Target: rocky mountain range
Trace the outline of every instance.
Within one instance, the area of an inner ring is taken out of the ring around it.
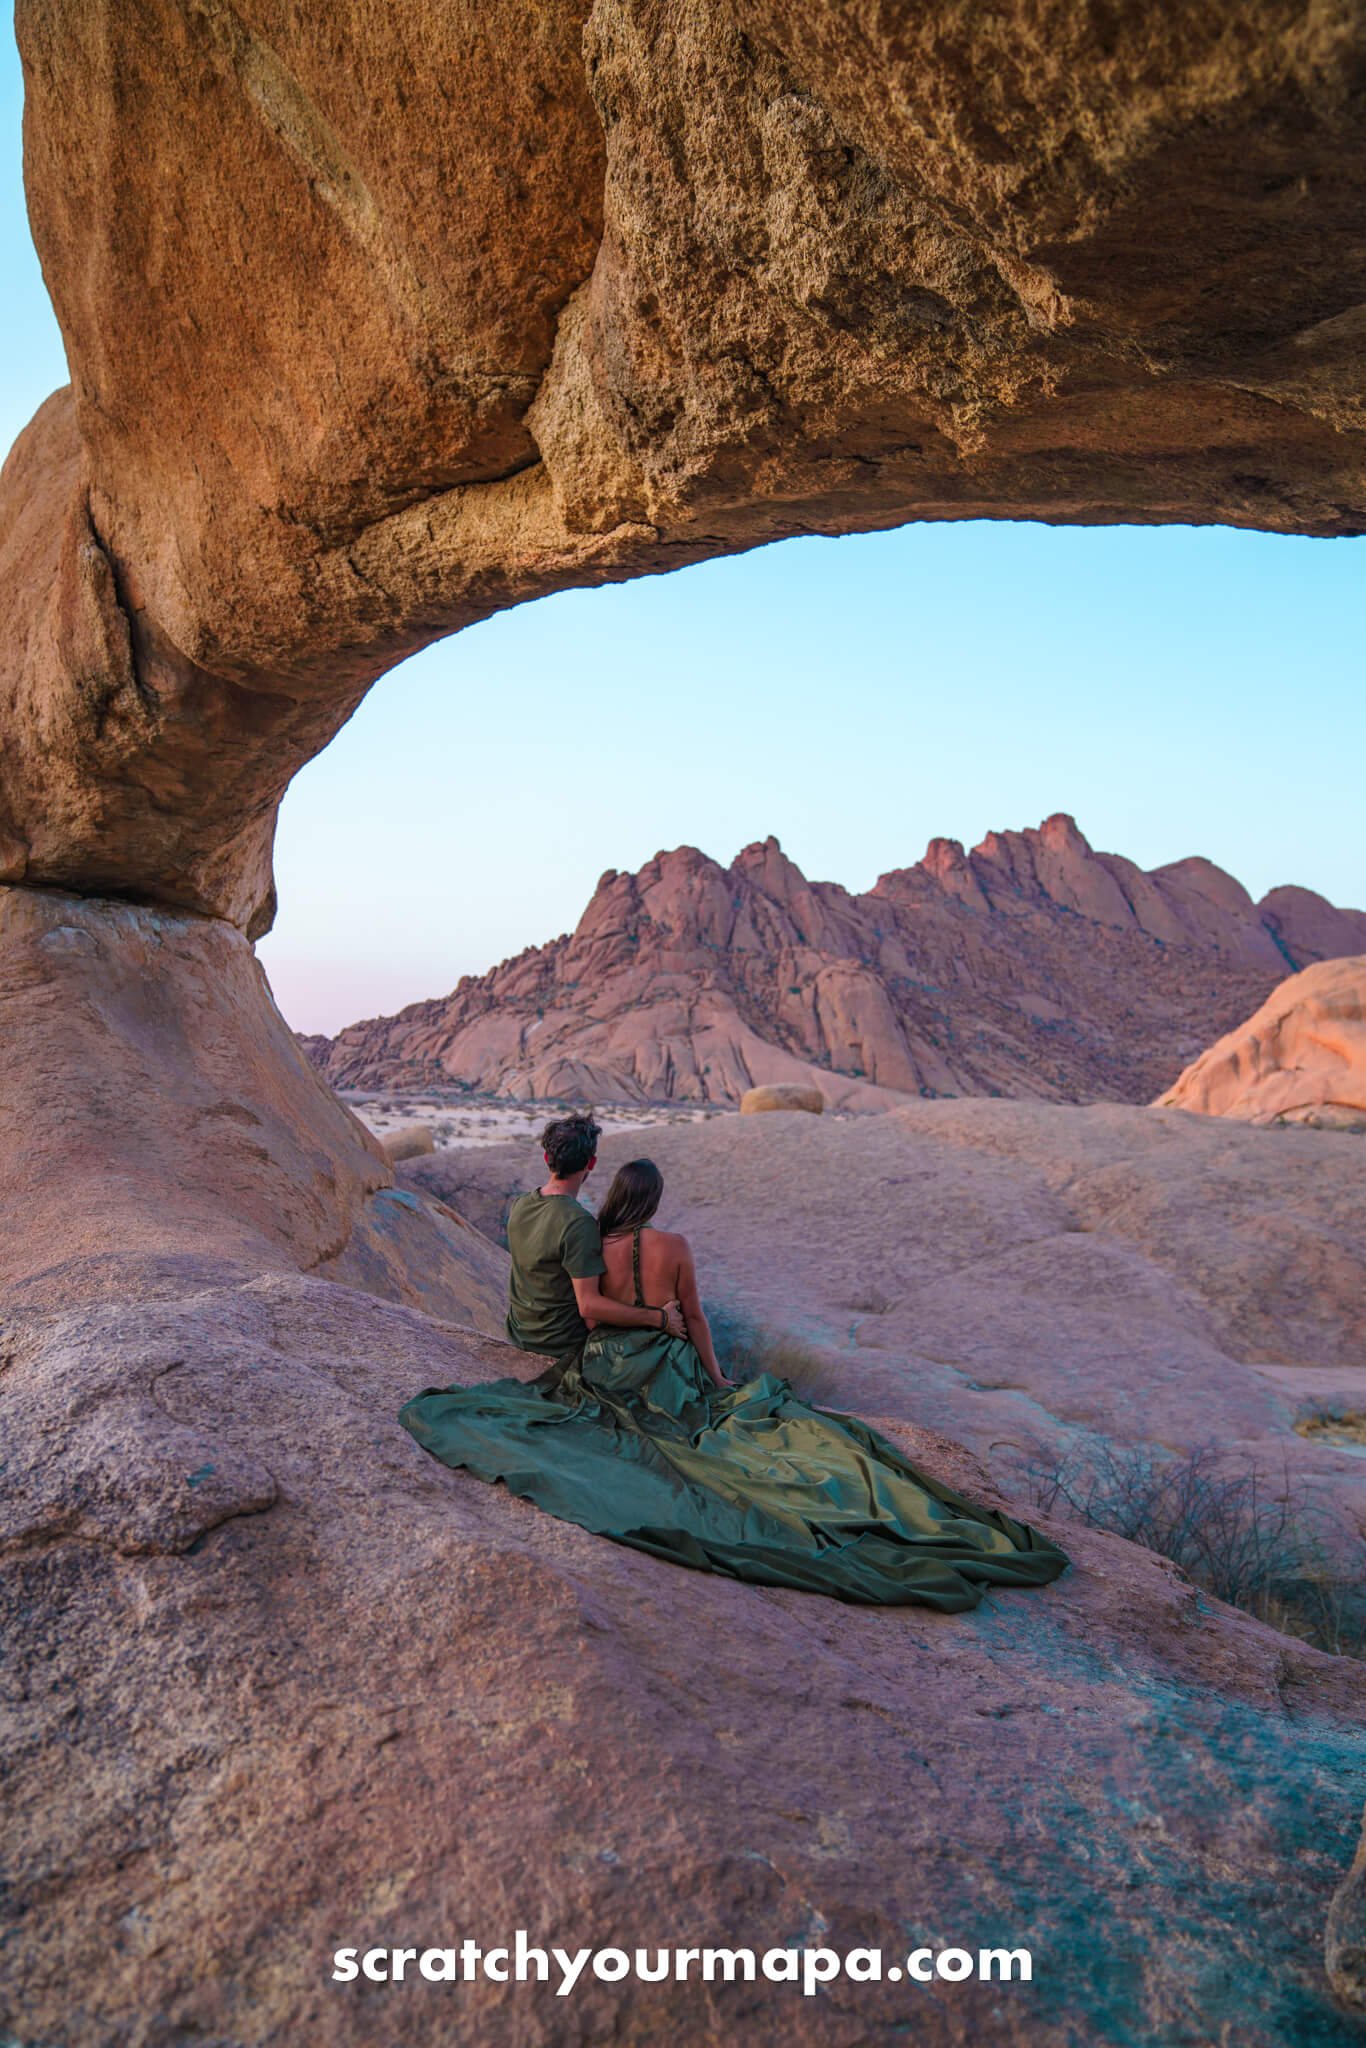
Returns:
[[[1151,1100],[1205,1044],[1245,1018],[1289,972],[1336,955],[1366,952],[1366,912],[1338,908],[1304,887],[1276,887],[1259,901],[1211,861],[1191,857],[1146,872],[1122,856],[1095,851],[1069,815],[1055,814],[1036,829],[992,833],[969,853],[958,841],[934,838],[920,862],[886,874],[864,895],[806,878],[772,838],[746,847],[727,868],[690,846],[659,854],[636,873],[605,873],[575,931],[458,983],[451,994],[304,1044],[334,1085],[367,1088],[453,1086],[523,1098],[730,1102],[756,1081],[815,1078],[834,1106],[868,1106],[893,1096],[998,1095],[1063,1100]]]

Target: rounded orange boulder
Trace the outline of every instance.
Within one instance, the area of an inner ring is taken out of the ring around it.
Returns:
[[[1209,1047],[1159,1100],[1158,1105],[1264,1124],[1290,1122],[1342,1129],[1366,1128],[1366,954],[1318,962],[1281,983],[1252,1017]]]
[[[739,1106],[741,1115],[779,1110],[802,1111],[820,1115],[825,1107],[824,1097],[818,1088],[797,1083],[779,1083],[753,1087],[743,1094]]]

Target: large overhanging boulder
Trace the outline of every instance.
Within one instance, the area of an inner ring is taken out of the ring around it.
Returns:
[[[386,667],[439,634],[560,585],[649,572],[782,536],[954,517],[1208,521],[1320,535],[1357,531],[1364,509],[1361,27],[1355,8],[1245,0],[964,10],[745,0],[599,0],[599,4],[291,8],[213,0],[20,0],[30,214],[73,371],[13,451],[0,506],[0,576],[11,633],[0,688],[0,879],[140,896],[222,915],[258,935],[273,915],[269,849],[280,793]]]

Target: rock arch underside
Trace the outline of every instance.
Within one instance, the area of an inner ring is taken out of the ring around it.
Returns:
[[[1366,1993],[1366,1873],[1347,1876],[1363,1769],[1361,1671],[1204,1597],[1150,1552],[1063,1524],[1078,1569],[1044,1598],[1002,1600],[967,1620],[865,1614],[671,1571],[428,1465],[388,1419],[416,1387],[502,1372],[499,1246],[411,1188],[311,1070],[274,1008],[251,947],[272,921],[271,835],[281,794],[383,672],[432,639],[554,589],[648,574],[785,537],[966,517],[1222,523],[1330,539],[1366,529],[1366,34],[1359,6],[1282,0],[1007,0],[995,8],[869,0],[328,1],[19,0],[29,215],[72,372],[14,445],[0,484],[0,1019],[0,1389],[7,1403],[4,1548],[12,1927],[0,2013],[15,2040],[142,2044],[566,2039],[565,2003],[485,1986],[345,1997],[326,1981],[330,1949],[349,1941],[494,1939],[902,1942],[1020,1935],[1010,1902],[1025,1899],[1051,1969],[1027,1999],[929,1993],[914,2014],[922,2040],[1346,2042]],[[986,1104],[911,1107],[879,1120],[880,1188],[928,1177],[1067,1261],[1105,1256],[1079,1293],[1204,1346],[1208,1402],[1231,1440],[1274,1435],[1308,1345],[1326,1389],[1362,1355],[1355,1165],[1321,1133],[1208,1130],[1172,1111],[1062,1110]],[[846,2043],[901,2038],[904,1995],[719,1986],[690,1996],[595,1982],[573,2008],[583,2038],[768,2039]],[[807,1320],[853,1359],[850,1397],[940,1470],[989,1495],[982,1457],[1019,1422],[1005,1381],[944,1380],[944,1436],[893,1363],[915,1339],[892,1305],[820,1314]],[[1278,1142],[1308,1287],[1280,1319],[1238,1292],[1262,1256],[1251,1186]],[[756,1117],[705,1159],[754,1195],[849,1127]],[[1223,1251],[1182,1250],[1174,1160],[1200,1190],[1243,1188]],[[1122,1436],[1121,1399],[1074,1386],[1049,1413]],[[1365,1527],[1342,1457],[1297,1435],[1297,1457]],[[808,1197],[813,1266],[842,1220]],[[1143,1371],[1160,1387],[1188,1368],[1158,1344]],[[826,1180],[868,1170],[830,1152]],[[705,1187],[680,1150],[675,1184]]]

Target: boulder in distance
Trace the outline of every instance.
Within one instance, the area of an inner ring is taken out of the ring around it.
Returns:
[[[825,1105],[824,1097],[818,1088],[797,1083],[779,1083],[753,1087],[743,1094],[739,1107],[742,1115],[779,1110],[802,1111],[818,1115],[823,1112]]]
[[[1318,962],[1282,982],[1252,1017],[1209,1047],[1158,1100],[1158,1105],[1264,1124],[1290,1122],[1332,1128],[1366,1128],[1366,954]]]
[[[431,1127],[422,1123],[410,1123],[380,1135],[380,1143],[389,1161],[395,1163],[434,1153],[436,1147]]]

